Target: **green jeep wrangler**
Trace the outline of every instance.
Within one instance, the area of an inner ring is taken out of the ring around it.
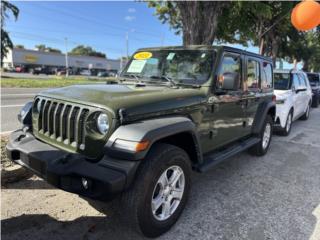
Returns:
[[[12,133],[7,148],[8,156],[15,162],[30,169],[51,184],[61,189],[92,199],[108,200],[118,197],[127,222],[148,237],[156,237],[168,230],[177,220],[185,207],[188,198],[191,181],[191,170],[204,172],[224,160],[247,149],[254,155],[261,156],[267,152],[271,141],[275,106],[273,91],[273,71],[271,60],[262,56],[234,48],[221,46],[191,46],[187,47],[169,47],[140,49],[135,53],[122,72],[115,80],[106,84],[78,85],[43,91],[35,97],[33,102],[26,104],[18,116],[23,128]]]

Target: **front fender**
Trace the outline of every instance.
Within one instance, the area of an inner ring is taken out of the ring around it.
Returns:
[[[105,154],[116,157],[121,159],[132,160],[139,160],[144,158],[153,144],[157,141],[161,139],[178,133],[187,132],[191,133],[195,141],[197,146],[199,147],[199,141],[195,125],[189,118],[183,117],[166,117],[162,118],[152,119],[135,122],[127,125],[123,125],[116,129],[116,130],[111,136],[105,146]],[[143,151],[134,153],[123,149],[118,149],[114,147],[114,144],[117,139],[136,142],[149,141],[149,144],[147,149]]]

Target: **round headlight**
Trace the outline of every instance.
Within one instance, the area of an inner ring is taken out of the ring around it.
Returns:
[[[107,114],[103,113],[102,113],[98,116],[97,121],[97,127],[100,133],[102,134],[106,134],[108,132],[109,128],[109,122]]]

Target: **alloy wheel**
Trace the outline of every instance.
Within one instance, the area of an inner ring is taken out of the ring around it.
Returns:
[[[162,221],[167,220],[177,209],[182,199],[184,193],[185,187],[185,176],[183,170],[178,166],[171,166],[164,171],[159,178],[154,188],[152,196],[151,205],[153,215],[157,220]]]

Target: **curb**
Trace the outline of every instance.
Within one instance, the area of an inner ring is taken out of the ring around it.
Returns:
[[[19,165],[14,165],[1,170],[1,184],[13,183],[24,179],[27,178],[31,177],[33,174],[31,171]]]

